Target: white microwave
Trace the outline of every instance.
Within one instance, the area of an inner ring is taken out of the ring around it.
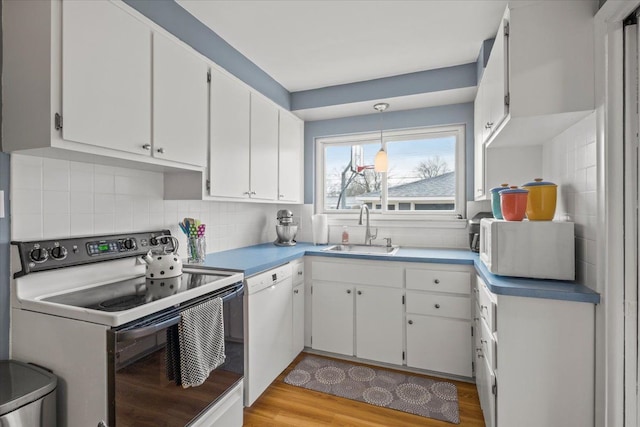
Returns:
[[[491,273],[498,275],[543,279],[567,280],[571,281],[575,280],[575,250],[574,223],[570,222],[540,221],[511,221],[483,218],[480,224],[480,259]]]

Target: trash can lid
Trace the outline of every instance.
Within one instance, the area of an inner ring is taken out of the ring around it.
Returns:
[[[57,382],[57,377],[53,374],[41,368],[21,362],[13,360],[0,360],[0,416],[13,411],[27,404],[34,402],[48,394],[56,388]]]

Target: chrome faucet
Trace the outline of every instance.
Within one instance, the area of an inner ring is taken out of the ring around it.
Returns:
[[[377,229],[375,235],[371,234],[370,223],[370,215],[368,206],[366,204],[362,204],[360,208],[359,225],[363,225],[363,212],[366,212],[366,220],[365,243],[367,245],[371,245],[372,241],[377,238]]]

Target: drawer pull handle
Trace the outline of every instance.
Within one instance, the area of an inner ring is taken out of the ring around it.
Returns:
[[[357,293],[358,295],[362,295],[362,291],[358,290]]]
[[[439,279],[435,279],[434,282],[435,284],[439,284],[440,282],[440,280]]]
[[[437,309],[441,308],[440,307],[440,304],[436,304],[433,306]]]
[[[408,320],[408,324],[411,325],[413,324],[413,320]]]
[[[303,275],[303,272],[302,271],[298,271],[298,275],[301,276]]]
[[[487,344],[487,340],[482,339],[479,341],[483,344]]]
[[[298,288],[297,290],[296,288],[294,291],[294,294],[298,294],[299,292]]]
[[[351,290],[349,289],[345,292],[347,292],[347,294],[351,294]]]

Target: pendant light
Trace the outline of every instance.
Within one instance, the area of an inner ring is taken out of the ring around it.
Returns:
[[[376,155],[374,161],[374,172],[387,172],[388,168],[388,160],[387,153],[384,148],[383,140],[383,136],[382,115],[380,117],[380,136],[381,148]],[[377,103],[372,107],[379,112],[382,113],[389,107],[389,103]]]

